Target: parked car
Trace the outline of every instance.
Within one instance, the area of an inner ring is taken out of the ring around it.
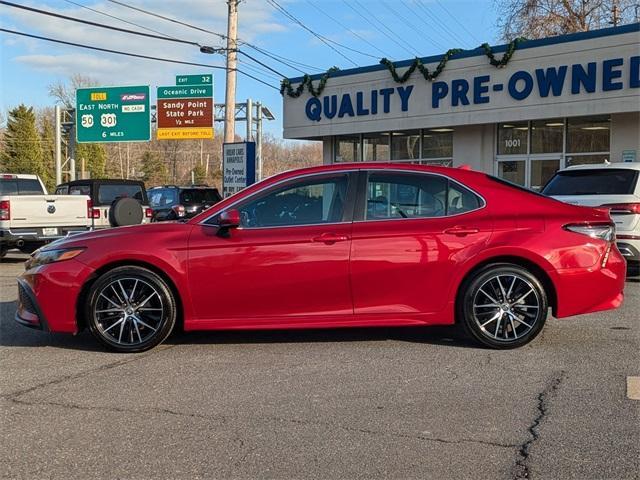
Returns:
[[[87,231],[91,228],[90,214],[91,210],[91,200],[86,196],[71,198],[64,196],[47,194],[46,188],[38,176],[25,174],[0,174],[0,258],[5,256],[8,250],[16,248],[25,253],[29,253],[47,243],[70,234]]]
[[[607,208],[616,226],[616,236],[618,249],[629,263],[629,271],[637,274],[640,269],[640,162],[631,162],[627,163],[610,163],[573,166],[559,171],[551,179],[541,192],[562,201],[578,205]]]
[[[344,163],[284,172],[243,190],[185,222],[167,222],[88,233],[49,245],[32,256],[18,281],[20,294],[16,320],[25,325],[52,331],[74,333],[86,327],[104,346],[120,352],[140,352],[163,342],[179,320],[185,330],[302,328],[462,324],[470,335],[484,346],[501,349],[526,345],[541,332],[550,307],[557,318],[616,308],[622,304],[626,263],[614,243],[614,225],[606,211],[563,203],[479,172],[454,168],[376,163]]]
[[[152,221],[178,220],[184,218],[190,218],[207,209],[223,199],[217,188],[196,185],[192,186],[182,187],[171,185],[166,185],[152,188],[148,190],[150,205],[153,211]]]
[[[116,179],[85,179],[64,183],[57,186],[56,193],[62,195],[87,195],[91,198],[93,206],[92,211],[93,229],[101,229],[116,226],[120,226],[150,222],[152,215],[152,209],[150,208],[147,194],[144,183],[140,181]],[[138,203],[124,200],[115,208],[115,202],[121,199],[134,199]]]

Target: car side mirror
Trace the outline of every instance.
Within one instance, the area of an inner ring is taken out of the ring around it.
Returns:
[[[229,230],[239,227],[241,220],[239,210],[234,209],[223,211],[218,217],[219,235],[224,236],[229,236]]]

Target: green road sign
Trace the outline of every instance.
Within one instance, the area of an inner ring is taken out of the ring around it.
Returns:
[[[124,87],[103,87],[81,88],[76,90],[76,139],[78,143],[97,143],[120,142],[149,141],[151,136],[149,92],[149,86],[128,86]]]
[[[205,74],[199,75],[176,75],[176,86],[195,85],[213,85],[213,75]]]
[[[202,86],[170,86],[158,87],[157,92],[157,99],[178,98],[196,98],[213,97],[213,86],[209,85],[204,85]]]

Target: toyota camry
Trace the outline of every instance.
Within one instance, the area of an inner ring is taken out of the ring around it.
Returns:
[[[141,352],[162,343],[175,327],[187,330],[264,329],[441,325],[461,324],[471,337],[486,347],[502,349],[523,346],[539,335],[550,311],[557,318],[616,308],[622,304],[626,263],[615,245],[615,229],[607,211],[562,203],[485,174],[466,169],[400,164],[359,163],[327,165],[282,173],[246,188],[187,221],[130,226],[77,235],[50,244],[32,254],[19,281],[19,298],[16,320],[24,325],[49,331],[75,333],[87,328],[102,345],[119,352]]]

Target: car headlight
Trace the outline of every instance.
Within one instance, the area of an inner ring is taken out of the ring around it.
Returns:
[[[25,268],[28,270],[46,264],[68,260],[74,258],[84,251],[85,247],[77,247],[73,248],[67,248],[44,250],[40,249],[33,253],[31,257],[25,262]]]

